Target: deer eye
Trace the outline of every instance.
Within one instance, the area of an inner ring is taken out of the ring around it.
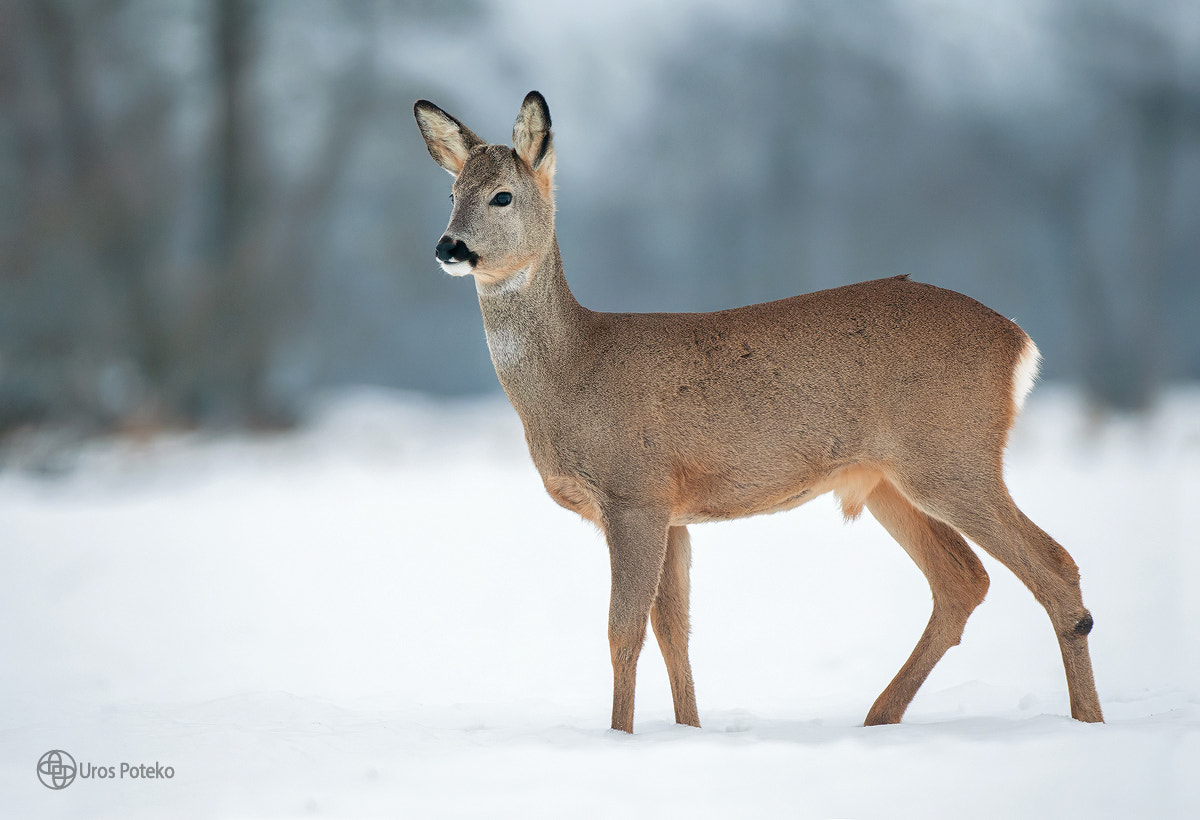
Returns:
[[[503,191],[496,194],[492,199],[490,203],[492,205],[504,207],[512,203],[513,195],[509,192]]]

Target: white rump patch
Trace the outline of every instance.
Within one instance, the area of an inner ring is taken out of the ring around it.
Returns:
[[[1032,340],[1028,336],[1025,344],[1014,368],[1012,392],[1014,408],[1017,413],[1021,412],[1025,402],[1037,379],[1041,356],[1040,352]]]

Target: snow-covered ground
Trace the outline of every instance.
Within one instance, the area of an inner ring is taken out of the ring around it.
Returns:
[[[1148,422],[1089,423],[1072,394],[1044,387],[1035,392],[1010,448],[1009,482],[1019,505],[1072,552],[1083,571],[1085,599],[1096,618],[1091,647],[1107,726],[1070,721],[1061,664],[1046,615],[1009,573],[986,557],[992,591],[897,727],[861,728],[868,707],[909,653],[928,616],[929,594],[917,569],[869,516],[847,527],[829,498],[784,515],[693,528],[693,660],[703,730],[674,726],[664,667],[652,639],[641,657],[635,736],[608,732],[611,680],[606,635],[607,557],[596,531],[545,498],[514,415],[502,399],[452,405],[370,392],[337,398],[304,432],[267,439],[188,437],[91,443],[75,454],[68,474],[51,479],[12,467],[0,475],[0,817],[568,817],[1200,817],[1200,593],[1200,393],[1175,392]],[[79,766],[171,766],[171,779],[80,778],[60,792],[44,788],[36,774],[42,753],[67,750]]]

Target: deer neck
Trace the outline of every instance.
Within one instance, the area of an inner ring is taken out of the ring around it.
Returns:
[[[480,305],[491,358],[502,386],[518,409],[529,402],[544,400],[546,390],[571,372],[571,364],[580,345],[590,313],[575,300],[567,284],[556,237],[543,257],[497,285],[477,284]]]

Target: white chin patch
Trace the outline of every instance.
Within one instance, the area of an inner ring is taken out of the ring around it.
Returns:
[[[462,276],[471,274],[473,271],[472,267],[468,261],[443,262],[439,260],[438,263],[445,272],[453,276]]]

